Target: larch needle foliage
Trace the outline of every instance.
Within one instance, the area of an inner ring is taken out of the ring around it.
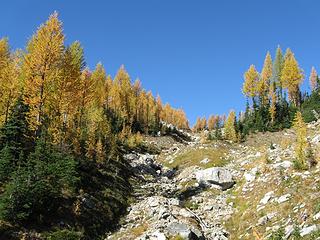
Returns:
[[[249,71],[245,72],[244,77],[245,80],[243,86],[243,93],[248,97],[252,98],[254,102],[254,98],[258,95],[259,79],[259,74],[254,65],[251,65],[248,70]]]
[[[258,89],[259,95],[261,99],[261,102],[263,105],[267,103],[268,99],[268,93],[270,85],[270,83],[272,75],[272,61],[270,53],[268,52],[266,56],[261,74],[260,80],[258,85]]]
[[[62,24],[58,19],[58,15],[56,12],[50,16],[47,22],[39,27],[35,35],[33,35],[27,46],[27,51],[25,55],[24,67],[25,81],[25,101],[30,107],[30,116],[29,120],[32,127],[35,129],[43,123],[44,114],[50,114],[55,107],[56,102],[54,96],[55,96],[58,83],[60,81],[62,72],[61,66],[61,62],[63,54],[64,44],[64,35],[62,29]]]
[[[0,125],[7,122],[10,108],[13,106],[14,102],[17,98],[19,93],[19,73],[20,69],[19,62],[20,64],[19,57],[19,52],[14,53],[10,53],[10,50],[7,38],[0,39],[0,89],[2,90],[0,93]]]
[[[270,86],[269,90],[270,104],[269,111],[271,119],[271,120],[272,125],[275,121],[276,113],[276,105],[277,101],[276,92],[276,84],[274,81]]]
[[[226,120],[225,125],[225,138],[232,141],[236,142],[238,140],[237,135],[235,128],[236,118],[235,111],[231,110]]]
[[[288,90],[289,98],[292,103],[296,106],[299,106],[300,102],[300,87],[299,87],[302,82],[304,78],[304,76],[295,58],[293,53],[289,50],[288,51],[285,57],[285,60],[283,68],[281,72],[281,80],[282,86]]]
[[[300,111],[298,111],[295,116],[295,118],[293,124],[296,134],[296,144],[295,148],[296,162],[296,167],[299,168],[304,168],[306,165],[306,160],[307,156],[306,149],[308,144],[307,141],[307,128],[306,124],[303,119],[302,115]]]

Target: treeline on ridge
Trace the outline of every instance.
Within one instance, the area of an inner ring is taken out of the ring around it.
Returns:
[[[314,66],[311,70],[309,81],[311,92],[301,92],[301,85],[305,77],[302,69],[300,68],[293,52],[288,48],[284,55],[279,45],[273,61],[269,52],[266,55],[262,70],[260,73],[252,64],[244,74],[243,93],[247,98],[246,108],[244,112],[240,112],[237,118],[235,113],[232,109],[227,117],[225,116],[211,115],[207,122],[206,118],[198,118],[196,123],[193,128],[194,131],[198,132],[206,129],[210,131],[223,128],[228,132],[232,128],[233,133],[225,138],[235,141],[241,141],[250,133],[258,131],[262,132],[267,131],[277,131],[282,129],[291,127],[297,111],[301,111],[304,121],[309,122],[319,119],[320,105],[320,90],[319,86],[320,80]],[[227,125],[228,119],[231,124]]]

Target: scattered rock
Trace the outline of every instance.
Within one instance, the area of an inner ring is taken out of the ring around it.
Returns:
[[[156,230],[156,231],[152,233],[149,237],[150,240],[166,240],[166,238],[165,234],[161,232],[158,230]]]
[[[270,213],[265,216],[261,217],[258,221],[257,225],[264,225],[269,221],[275,216],[276,216],[276,213],[274,212],[272,213]]]
[[[293,225],[289,225],[285,227],[285,239],[289,239],[289,238],[294,231],[294,226]]]
[[[280,204],[284,202],[288,201],[291,196],[291,194],[286,194],[281,196],[277,199],[278,204],[279,203]]]
[[[248,182],[253,182],[254,181],[256,176],[250,173],[246,173],[245,172],[244,177],[247,183]]]
[[[320,212],[319,212],[317,213],[313,216],[314,221],[315,220],[319,220],[320,218]]]
[[[320,142],[320,135],[316,135],[311,141],[311,143],[316,144]]]
[[[318,230],[320,228],[316,225],[310,225],[312,226],[305,227],[300,230],[300,235],[303,237],[312,233],[313,232]]]
[[[288,168],[292,167],[293,163],[290,161],[286,160],[278,163],[273,164],[273,166],[274,168],[279,170],[282,169],[290,169]]]
[[[211,160],[207,158],[206,158],[202,160],[201,159],[200,163],[205,164],[209,163]]]
[[[179,215],[184,217],[187,218],[192,218],[193,217],[192,213],[191,213],[187,210],[183,208],[179,211]]]
[[[266,193],[262,199],[260,200],[260,204],[264,204],[263,205],[267,204],[269,200],[273,197],[274,193],[274,191],[269,191],[271,192]]]

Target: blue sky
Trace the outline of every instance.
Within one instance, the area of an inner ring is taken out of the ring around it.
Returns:
[[[145,88],[160,94],[164,102],[168,102],[175,107],[183,107],[192,124],[198,116],[227,113],[231,107],[237,111],[244,109],[245,99],[241,92],[243,74],[251,64],[255,64],[260,71],[266,52],[270,50],[273,58],[278,43],[284,49],[290,46],[306,75],[304,87],[306,90],[310,71],[313,64],[320,71],[319,61],[320,43],[320,0],[272,0],[266,1],[250,0],[204,0],[200,1],[182,0],[135,0],[77,1],[73,0],[63,1],[53,1],[33,0],[23,1],[11,0],[3,2],[0,18],[0,36],[8,36],[12,48],[23,48],[40,23],[44,22],[53,11],[57,10],[64,25],[64,30],[68,44],[78,39],[84,47],[87,65],[92,68],[101,60],[108,74],[114,76],[120,65],[124,64],[132,79],[140,78]]]

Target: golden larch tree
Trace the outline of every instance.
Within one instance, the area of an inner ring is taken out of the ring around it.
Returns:
[[[293,128],[295,129],[296,135],[296,142],[295,151],[296,159],[298,162],[300,167],[304,168],[306,165],[306,160],[307,154],[306,156],[307,140],[307,128],[306,124],[303,119],[302,115],[300,111],[298,111],[295,116],[293,123]]]
[[[225,122],[224,133],[226,139],[236,142],[238,140],[236,132],[235,127],[236,116],[235,111],[231,110]]]
[[[206,117],[202,117],[204,118],[201,118],[201,130],[205,130],[207,126],[207,122]]]
[[[193,131],[196,132],[200,132],[201,130],[201,118],[199,117],[197,117],[196,122],[193,127]]]
[[[215,123],[216,119],[214,115],[210,115],[208,119],[208,124],[207,122],[208,128],[208,130],[211,131],[215,128]]]
[[[137,123],[139,118],[139,113],[141,110],[140,108],[141,104],[140,100],[140,96],[142,89],[141,81],[138,79],[136,79],[132,87],[133,95],[133,104],[134,122]],[[159,116],[160,118],[160,115]]]
[[[53,108],[50,110],[55,113],[50,115],[52,116],[51,123],[49,127],[49,131],[53,137],[53,141],[59,143],[61,147],[66,140],[68,134],[70,135],[75,126],[74,125],[74,119],[77,111],[77,107],[79,103],[80,83],[80,79],[82,71],[85,65],[84,61],[83,50],[79,42],[74,42],[69,46],[65,48],[61,65],[61,77],[57,79],[56,86],[56,94],[53,95],[54,102],[52,104]]]
[[[6,38],[0,40],[0,126],[7,122],[8,117],[10,108],[11,108],[18,96],[20,91],[19,74],[20,76],[20,53],[18,52],[11,54],[10,51],[8,41]]]
[[[267,102],[268,98],[268,91],[270,86],[270,82],[272,75],[272,68],[273,68],[272,64],[272,60],[271,56],[269,52],[267,52],[267,54],[265,58],[263,68],[261,73],[260,80],[258,86],[258,90],[262,106],[263,104],[264,106]]]
[[[271,123],[274,123],[276,115],[276,105],[277,101],[276,88],[276,82],[274,82],[270,84],[269,93],[270,100],[270,104],[269,111],[271,119]]]
[[[91,76],[95,94],[94,99],[94,103],[96,107],[103,107],[105,106],[106,98],[106,82],[107,78],[105,70],[102,64],[100,63],[99,62],[96,66],[95,70],[93,71]]]
[[[111,93],[111,92],[113,85],[113,81],[111,76],[109,75],[108,75],[106,80],[105,87],[105,99],[106,99],[105,103],[105,107],[106,109],[110,109],[112,100]]]
[[[161,98],[159,94],[157,94],[156,101],[156,107],[155,118],[157,127],[161,126],[160,125],[161,118],[161,114],[163,110]]]
[[[259,74],[254,65],[251,65],[248,70],[248,71],[245,72],[244,77],[243,92],[246,96],[252,98],[252,101],[255,102],[254,98],[258,95],[258,94]]]
[[[123,119],[124,124],[132,124],[133,118],[133,110],[134,100],[133,96],[134,96],[132,89],[130,77],[124,66],[122,65],[118,71],[116,75],[114,80],[114,84],[116,87],[117,101],[120,101],[116,104],[118,109],[117,111]]]
[[[32,37],[27,46],[27,51],[25,55],[25,59],[23,69],[25,77],[25,83],[24,90],[25,102],[30,106],[30,112],[29,121],[32,128],[36,130],[42,124],[44,116],[49,114],[54,107],[56,90],[57,88],[57,83],[62,76],[61,63],[62,63],[64,47],[64,35],[62,29],[62,24],[59,20],[56,12],[49,17],[46,23],[40,26],[37,31]]]
[[[282,86],[288,90],[289,98],[292,103],[296,106],[300,106],[300,87],[299,87],[302,82],[304,78],[302,71],[299,67],[298,63],[295,58],[292,52],[285,60],[283,70],[282,68],[281,76],[281,80]]]

